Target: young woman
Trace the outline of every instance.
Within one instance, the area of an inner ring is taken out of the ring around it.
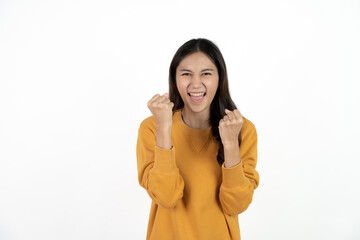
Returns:
[[[252,201],[253,193],[259,183],[259,175],[255,169],[257,161],[257,134],[254,124],[243,116],[237,109],[230,96],[225,62],[220,51],[216,45],[207,39],[192,39],[181,46],[174,56],[170,66],[169,77],[169,94],[157,94],[150,99],[147,105],[153,115],[141,122],[138,134],[137,149],[137,156],[138,178],[140,185],[145,188],[152,200],[146,239],[165,240],[240,240],[240,232],[238,220],[238,215],[247,209]]]

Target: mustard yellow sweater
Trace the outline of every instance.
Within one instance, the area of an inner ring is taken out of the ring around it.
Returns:
[[[152,199],[146,240],[240,240],[240,233],[238,215],[247,209],[252,200],[253,194],[259,183],[259,176],[256,170],[257,156],[257,134],[254,124],[249,120],[245,118],[241,131],[242,139],[240,150],[241,163],[231,168],[226,168],[219,165],[216,159],[218,146],[211,134],[211,126],[207,129],[192,129],[183,122],[180,109],[173,114],[173,122],[171,135],[172,149],[168,150],[156,146],[156,123],[152,116],[145,119],[139,127],[137,145],[137,156],[138,178],[140,184],[147,192]]]

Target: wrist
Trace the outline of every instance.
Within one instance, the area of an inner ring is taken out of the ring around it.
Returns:
[[[166,127],[168,128],[157,128],[156,133],[156,143],[158,147],[166,149],[171,149],[172,145],[171,144],[171,127]]]
[[[171,131],[172,125],[171,121],[170,123],[168,123],[156,124],[156,130],[162,132],[164,132]]]
[[[228,149],[230,150],[234,149],[239,148],[239,142],[237,138],[236,140],[230,141],[226,141],[222,142],[224,149]]]

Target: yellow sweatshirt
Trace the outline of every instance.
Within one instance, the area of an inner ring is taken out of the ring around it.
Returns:
[[[207,129],[192,129],[184,123],[181,116],[181,111],[177,110],[173,116],[173,120],[171,136],[172,149],[168,150],[156,146],[156,124],[153,116],[147,118],[140,124],[137,143],[137,156],[138,178],[140,184],[147,192],[152,199],[146,240],[240,240],[240,233],[238,215],[247,209],[252,200],[253,194],[259,183],[259,176],[256,170],[257,156],[257,134],[254,124],[249,120],[245,118],[241,129],[242,139],[240,150],[241,162],[232,168],[226,168],[219,165],[216,159],[218,146],[211,133],[211,126]]]

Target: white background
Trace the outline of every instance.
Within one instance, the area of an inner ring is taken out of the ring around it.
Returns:
[[[156,93],[165,93],[168,89],[168,68],[175,51],[185,42],[193,38],[204,37],[214,41],[223,53],[228,68],[231,94],[241,113],[255,124],[258,134],[258,169],[260,176],[260,184],[247,211],[239,215],[241,234],[243,240],[360,239],[359,141],[360,106],[360,1],[331,1],[229,1],[222,3],[218,1],[82,1],[78,0],[58,1],[30,1],[0,0],[0,240],[127,239],[145,239],[151,199],[138,183],[135,151],[138,127],[141,121],[151,115],[145,103]]]

